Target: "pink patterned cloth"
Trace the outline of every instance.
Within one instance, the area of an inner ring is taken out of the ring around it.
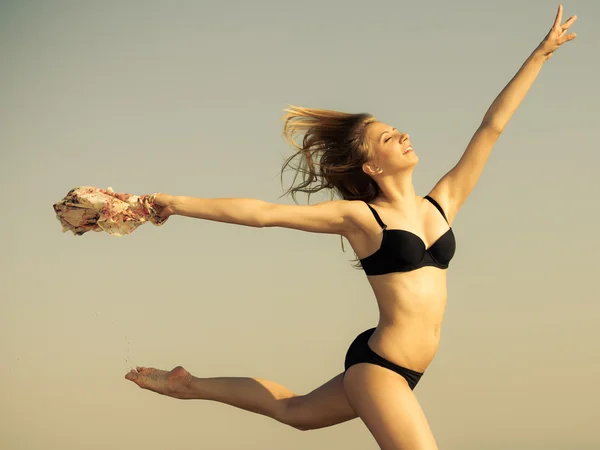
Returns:
[[[139,196],[131,194],[115,193],[110,187],[105,190],[88,186],[80,186],[69,191],[65,198],[53,205],[57,218],[61,223],[63,232],[72,231],[74,235],[82,235],[89,231],[99,232],[104,231],[113,236],[121,236],[132,233],[136,228],[148,221],[157,226],[164,224],[168,219],[161,218],[153,207],[153,200],[157,194]]]

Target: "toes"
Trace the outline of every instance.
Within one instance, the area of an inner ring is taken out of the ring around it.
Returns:
[[[132,369],[130,372],[125,375],[125,378],[131,381],[137,381],[138,377],[138,374]]]

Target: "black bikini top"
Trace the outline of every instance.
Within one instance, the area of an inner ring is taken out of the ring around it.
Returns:
[[[427,249],[422,239],[414,233],[405,230],[395,229],[388,230],[373,207],[367,203],[375,218],[383,230],[383,236],[380,248],[374,253],[360,260],[362,267],[367,275],[379,275],[397,272],[409,272],[425,266],[432,266],[444,269],[448,268],[449,263],[454,255],[456,247],[455,237],[451,227]],[[439,211],[448,224],[446,216],[438,203],[431,197],[425,196]]]

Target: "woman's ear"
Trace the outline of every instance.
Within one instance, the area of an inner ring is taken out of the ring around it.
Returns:
[[[371,162],[370,162],[363,164],[362,168],[365,173],[369,175],[376,175],[381,173],[382,169],[376,165]]]

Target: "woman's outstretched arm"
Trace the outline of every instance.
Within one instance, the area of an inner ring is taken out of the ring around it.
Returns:
[[[446,210],[450,223],[479,179],[493,147],[509,121],[521,103],[540,72],[544,64],[561,45],[576,38],[575,32],[567,35],[567,31],[578,17],[572,16],[562,26],[562,5],[559,5],[558,12],[554,23],[550,31],[544,39],[527,59],[516,74],[494,101],[484,116],[481,124],[469,143],[464,153],[456,166],[441,179],[430,193]]]
[[[318,233],[327,233],[344,235],[355,228],[357,223],[358,205],[354,202],[343,200],[328,201],[309,206],[276,204],[253,198],[203,198],[184,196],[175,196],[164,194],[156,194],[153,203],[157,208],[160,216],[165,217],[176,215],[254,227],[283,227]]]

